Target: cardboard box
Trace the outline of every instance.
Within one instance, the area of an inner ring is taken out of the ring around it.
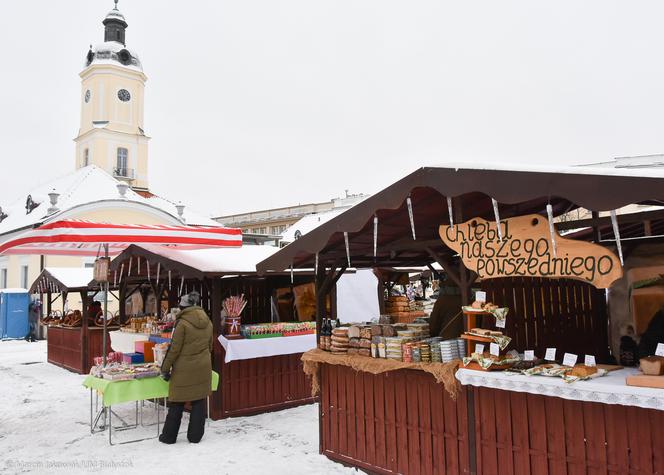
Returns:
[[[138,353],[143,354],[145,362],[153,362],[153,353],[152,349],[153,349],[156,343],[149,341],[135,341],[135,352]]]
[[[144,363],[144,355],[140,353],[124,353],[123,356],[123,362],[129,364],[133,364]]]

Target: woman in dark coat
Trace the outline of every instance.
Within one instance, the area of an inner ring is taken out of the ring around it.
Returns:
[[[211,358],[213,333],[211,320],[199,305],[200,299],[199,293],[193,292],[182,297],[180,303],[181,311],[177,318],[171,343],[161,367],[162,377],[170,381],[169,390],[169,409],[162,433],[159,438],[162,443],[172,444],[176,442],[185,402],[191,402],[190,420],[187,435],[189,442],[197,443],[201,440],[204,433],[206,406],[205,402],[211,390]]]

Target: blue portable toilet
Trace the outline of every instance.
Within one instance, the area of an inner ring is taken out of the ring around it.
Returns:
[[[29,330],[28,315],[28,310],[30,299],[27,289],[0,289],[0,339],[15,338],[23,338],[27,335]]]

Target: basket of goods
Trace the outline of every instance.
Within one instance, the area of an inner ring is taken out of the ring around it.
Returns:
[[[170,343],[157,343],[152,347],[154,363],[161,366],[166,355]]]
[[[231,339],[241,338],[241,314],[247,303],[243,293],[242,295],[229,297],[224,300],[222,305],[225,313],[224,324],[224,334],[226,338]]]
[[[75,310],[67,313],[63,318],[61,324],[64,326],[72,327],[76,327],[81,326],[82,322],[82,314],[79,310]]]

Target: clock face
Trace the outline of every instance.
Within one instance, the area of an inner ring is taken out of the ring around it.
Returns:
[[[125,89],[120,89],[118,92],[118,97],[120,101],[126,102],[130,100],[131,98],[130,92]]]
[[[90,90],[86,90],[84,99],[86,104],[87,103],[88,103],[91,97],[91,93]]]

